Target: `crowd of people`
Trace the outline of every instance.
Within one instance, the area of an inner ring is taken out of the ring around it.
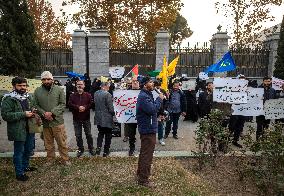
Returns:
[[[238,115],[231,115],[231,109],[230,104],[222,104],[213,102],[213,83],[197,79],[196,89],[181,89],[181,83],[186,78],[174,79],[169,83],[169,91],[161,90],[161,82],[148,77],[141,77],[135,76],[125,82],[115,83],[110,79],[106,82],[102,82],[98,79],[94,79],[93,84],[86,74],[84,80],[74,78],[66,82],[66,95],[60,83],[54,80],[52,74],[48,71],[44,71],[41,75],[42,85],[35,90],[33,96],[26,91],[28,86],[26,78],[16,77],[12,79],[13,91],[5,95],[2,101],[1,113],[3,120],[7,121],[8,140],[14,141],[14,152],[13,161],[17,180],[22,181],[28,180],[27,172],[36,170],[36,168],[29,165],[29,160],[34,147],[35,134],[33,129],[35,123],[43,126],[43,138],[47,156],[47,165],[54,164],[55,156],[55,139],[62,162],[66,165],[71,165],[66,142],[67,138],[63,115],[66,107],[72,112],[74,129],[78,149],[76,157],[81,157],[85,151],[82,137],[83,129],[86,136],[89,154],[93,156],[98,155],[103,151],[103,157],[109,157],[112,138],[112,133],[115,114],[113,103],[113,93],[114,89],[141,90],[137,99],[136,112],[137,123],[124,123],[124,142],[129,141],[129,156],[134,156],[137,128],[140,135],[141,147],[138,161],[137,178],[139,184],[148,187],[154,186],[149,180],[153,155],[156,143],[156,132],[159,144],[164,145],[171,132],[174,139],[179,139],[178,132],[178,127],[180,116],[184,116],[184,120],[190,120],[197,123],[198,118],[207,116],[213,108],[220,108],[224,113],[224,126],[228,126],[233,136],[233,145],[243,148],[238,142],[245,122],[252,119]],[[284,96],[284,84],[281,92],[276,92],[271,86],[271,78],[265,77],[259,88],[264,88],[264,101]],[[259,115],[256,119],[257,127],[256,140],[262,136],[264,128],[268,127],[270,121]],[[90,116],[92,109],[95,113],[94,122],[98,129],[96,148],[93,140]],[[152,91],[158,92],[158,97],[154,100]],[[246,80],[245,76],[240,75],[239,79]]]

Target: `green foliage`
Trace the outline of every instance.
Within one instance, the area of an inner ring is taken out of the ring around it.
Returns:
[[[16,0],[12,1],[0,0],[0,74],[9,75],[15,75],[29,77],[34,77],[36,70],[40,63],[40,49],[38,45],[35,41],[35,31],[32,19],[28,12],[27,2],[24,0]]]
[[[210,114],[206,117],[202,119],[201,120],[198,127],[195,131],[196,137],[196,143],[199,147],[199,152],[195,153],[199,161],[199,168],[202,169],[203,165],[208,161],[212,161],[213,159],[213,163],[215,163],[215,159],[218,154],[218,150],[224,152],[228,145],[229,141],[229,131],[227,127],[222,126],[223,121],[224,117],[223,112],[219,110],[211,110]]]
[[[193,32],[188,26],[187,20],[179,13],[178,13],[176,18],[173,24],[169,27],[171,45],[176,45],[180,43],[185,39],[189,37],[193,34]]]
[[[283,18],[281,26],[280,35],[280,39],[279,41],[277,55],[277,59],[275,65],[274,76],[281,79],[284,79],[284,16],[283,14]]]
[[[253,178],[256,184],[259,188],[264,194],[273,195],[284,195],[284,139],[283,124],[278,123],[273,125],[273,129],[266,129],[264,134],[260,140],[256,141],[251,137],[255,131],[251,126],[248,133],[248,134],[243,137],[244,143],[246,147],[250,150],[256,155],[252,163],[244,165],[247,167],[241,168],[243,171],[243,175]]]

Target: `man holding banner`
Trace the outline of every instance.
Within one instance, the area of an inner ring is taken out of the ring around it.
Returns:
[[[156,134],[158,126],[157,118],[157,114],[161,106],[164,95],[161,93],[158,98],[154,100],[152,92],[150,92],[154,90],[154,84],[150,77],[146,77],[141,80],[140,85],[143,89],[140,92],[138,96],[136,108],[136,116],[137,120],[138,130],[140,134],[141,143],[141,147],[139,156],[137,173],[138,183],[143,186],[151,188],[154,186],[149,180],[151,167],[156,141]]]

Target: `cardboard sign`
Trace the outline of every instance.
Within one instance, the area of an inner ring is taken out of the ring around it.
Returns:
[[[122,78],[124,74],[125,70],[125,68],[123,67],[110,67],[109,70],[109,72],[111,76],[111,78]]]
[[[229,103],[234,104],[247,103],[247,89],[248,81],[246,80],[237,79],[221,78],[215,78],[213,83],[214,87],[213,92],[213,101],[223,103]]]
[[[190,90],[188,89],[192,90],[195,90],[196,84],[196,83],[193,79],[193,81],[188,80],[190,81],[182,81],[182,90]]]
[[[284,84],[284,80],[283,80],[273,77],[272,80],[272,88],[274,88],[276,90],[282,90],[282,85]]]
[[[279,119],[284,118],[284,98],[280,98],[278,99],[274,99],[266,100],[264,105],[265,119]]]
[[[264,89],[262,88],[254,88],[248,87],[248,91],[247,93],[248,95],[247,104],[233,104],[232,107],[233,112],[232,115],[251,116],[255,116],[264,115],[263,104],[263,99]]]

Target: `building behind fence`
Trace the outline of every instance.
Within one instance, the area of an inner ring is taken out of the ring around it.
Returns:
[[[201,72],[221,58],[223,54],[230,50],[237,66],[236,70],[220,74],[232,77],[242,74],[248,77],[263,77],[269,75],[271,76],[273,72],[279,37],[279,32],[269,36],[264,43],[265,48],[243,49],[239,49],[229,48],[228,43],[229,37],[226,32],[218,32],[213,35],[211,42],[200,45],[193,48],[185,47],[169,48],[169,34],[165,31],[158,32],[156,39],[156,48],[144,48],[139,50],[119,48],[110,48],[109,37],[107,30],[94,30],[87,36],[89,37],[88,50],[86,50],[85,39],[86,34],[81,30],[75,30],[73,36],[73,49],[66,46],[55,48],[42,48],[41,55],[41,66],[38,75],[44,70],[50,70],[55,76],[64,76],[66,71],[74,71],[83,75],[86,71],[86,58],[85,51],[89,51],[90,60],[89,65],[91,79],[101,75],[108,76],[108,67],[119,66],[124,66],[127,74],[135,64],[139,64],[139,74],[144,75],[153,70],[157,69],[161,69],[164,55],[171,61],[178,55],[180,56],[176,71],[176,75],[181,76],[184,74],[190,77],[196,77]]]

